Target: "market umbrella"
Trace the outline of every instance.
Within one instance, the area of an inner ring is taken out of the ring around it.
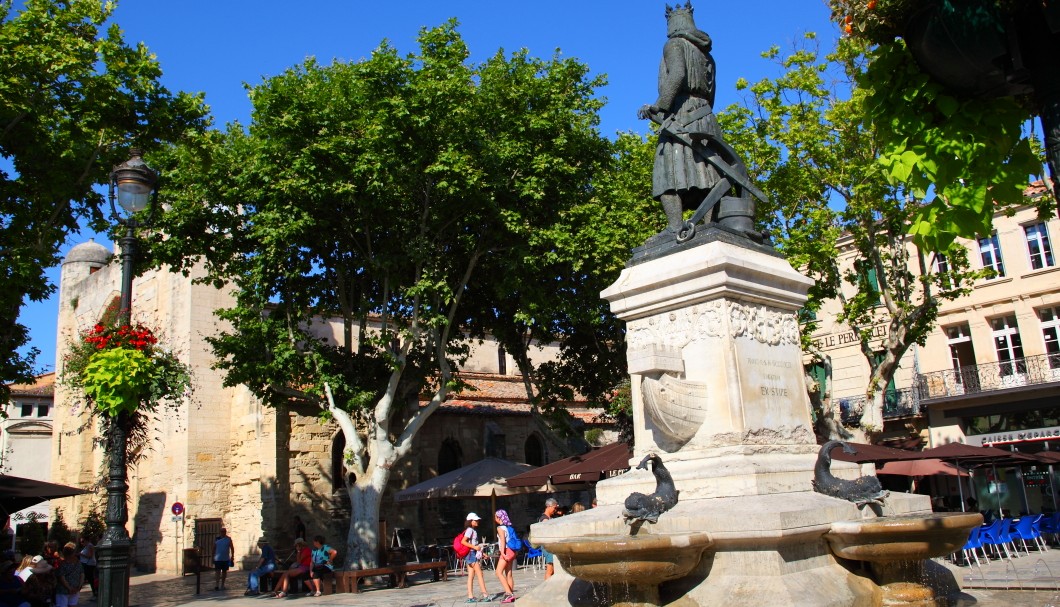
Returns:
[[[506,496],[537,491],[542,486],[513,488],[505,485],[505,478],[532,470],[533,466],[496,458],[486,458],[399,491],[395,496],[396,502],[402,502],[441,498],[465,498]]]
[[[524,493],[532,493],[543,489],[542,485],[513,488],[508,487],[505,483],[505,478],[533,470],[534,466],[491,457],[470,464],[407,488],[395,494],[395,502],[406,502],[430,499],[455,498],[490,498],[492,512],[496,512],[496,497],[500,497]],[[492,522],[492,516],[484,517]]]
[[[88,490],[31,479],[4,475],[0,475],[0,509],[4,514],[9,515],[42,502],[54,499],[90,493]]]
[[[938,459],[943,461],[952,462],[961,467],[963,462],[968,466],[989,464],[995,467],[999,462],[1003,465],[1012,464],[1035,463],[1035,458],[997,448],[968,445],[963,443],[951,443],[925,450],[915,454],[920,459]],[[959,484],[962,512],[965,507],[963,492]],[[998,507],[1000,512],[1000,495],[998,495]]]
[[[506,484],[510,487],[539,487],[550,483],[555,489],[559,485],[581,485],[607,478],[630,468],[629,462],[633,452],[625,442],[618,442],[607,446],[592,450],[587,453],[558,460],[530,471],[509,477]]]
[[[891,475],[912,476],[916,477],[925,476],[941,475],[966,477],[970,476],[968,471],[950,463],[937,459],[917,459],[909,460],[890,461],[877,468],[877,474]]]

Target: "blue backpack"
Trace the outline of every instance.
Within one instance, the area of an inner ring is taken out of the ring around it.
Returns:
[[[523,543],[517,536],[512,526],[507,526],[507,537],[506,546],[513,551],[518,551],[522,549]]]

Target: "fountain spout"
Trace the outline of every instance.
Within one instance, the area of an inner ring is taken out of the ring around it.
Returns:
[[[833,440],[826,443],[821,447],[814,470],[814,478],[811,484],[816,492],[846,500],[854,503],[860,507],[866,504],[882,505],[882,500],[888,496],[889,492],[883,489],[878,479],[874,476],[864,476],[854,480],[849,480],[837,478],[831,473],[831,451],[834,447],[842,445],[844,452],[855,455],[856,450],[847,443]]]
[[[647,495],[637,492],[633,492],[625,499],[623,515],[627,524],[631,526],[631,531],[635,533],[637,523],[649,522],[656,523],[660,515],[677,504],[678,500],[678,491],[669,472],[658,455],[654,453],[650,453],[638,464],[637,469],[647,469],[647,464],[651,462],[653,474],[656,480],[656,489],[654,493]]]

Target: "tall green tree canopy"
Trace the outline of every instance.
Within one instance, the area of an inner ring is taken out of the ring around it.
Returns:
[[[1049,3],[992,0],[921,2],[910,0],[828,0],[834,18],[850,41],[866,49],[865,60],[856,77],[858,86],[865,94],[863,104],[866,119],[872,124],[878,147],[878,159],[890,184],[907,189],[922,203],[910,219],[909,232],[920,247],[943,251],[958,237],[973,238],[989,233],[993,215],[1004,208],[1027,203],[1023,194],[1030,176],[1043,174],[1043,159],[1025,127],[1034,112],[1042,113],[1055,88],[1054,59],[1024,38],[1040,37],[1028,22],[1045,18],[1032,8],[1036,3],[1043,12]],[[968,45],[962,61],[953,61],[953,73],[980,70],[978,80],[983,89],[973,93],[947,87],[923,69],[909,50],[910,43],[900,37],[921,26],[913,23],[939,17],[935,53],[945,58],[947,45]],[[1001,93],[1006,87],[993,80],[1007,71],[1012,83],[1025,78],[1037,69],[1031,64],[1050,66],[1042,75],[1054,82],[1040,87],[1036,95],[1008,96]],[[1018,45],[1025,57],[1008,57],[1009,45]],[[991,55],[987,66],[976,64],[984,58],[975,54],[986,48]],[[1043,213],[1053,200],[1039,201]],[[1042,28],[1042,41],[1051,34]]]
[[[410,449],[417,432],[458,384],[454,370],[467,353],[466,336],[486,332],[503,335],[513,344],[530,334],[545,339],[577,324],[599,324],[600,318],[571,320],[548,309],[565,293],[596,297],[597,283],[578,281],[597,272],[570,239],[572,227],[592,222],[595,177],[613,161],[609,142],[597,133],[600,78],[589,77],[587,67],[573,59],[539,60],[521,52],[499,52],[478,66],[468,61],[468,50],[452,22],[420,32],[418,52],[404,57],[386,42],[361,62],[321,65],[311,60],[251,88],[252,124],[208,135],[193,146],[177,146],[156,158],[170,182],[163,196],[172,203],[150,248],[153,259],[186,269],[202,261],[208,280],[235,288],[236,307],[220,312],[231,328],[212,340],[229,385],[245,384],[269,406],[314,405],[338,421],[346,440],[347,479],[353,510],[346,552],[349,564],[371,564],[378,544],[374,523],[391,468]]]
[[[103,197],[93,186],[106,183],[111,167],[127,158],[130,144],[150,149],[162,142],[178,141],[188,132],[202,131],[207,125],[207,110],[200,95],[173,94],[160,84],[161,67],[144,45],[126,45],[118,25],[107,25],[116,4],[94,0],[29,0],[16,12],[14,0],[0,0],[0,158],[0,273],[5,287],[0,294],[0,378],[4,382],[30,382],[35,371],[35,350],[19,352],[28,342],[28,328],[17,320],[24,301],[41,301],[54,291],[43,270],[58,263],[60,246],[86,222],[99,232],[107,226]],[[8,400],[7,390],[0,383],[0,403]]]
[[[775,47],[764,55],[777,61],[782,73],[779,77],[741,86],[750,92],[746,104],[728,107],[721,122],[737,150],[746,150],[749,169],[763,181],[773,207],[761,209],[781,249],[797,267],[816,280],[806,310],[815,313],[826,299],[837,299],[843,308],[838,319],[854,329],[871,372],[865,393],[870,403],[865,409],[861,424],[868,432],[882,429],[884,387],[891,381],[903,355],[915,343],[922,343],[934,326],[940,303],[966,293],[977,273],[969,270],[965,250],[950,239],[943,249],[926,248],[921,240],[906,237],[923,208],[925,191],[894,180],[881,156],[885,150],[867,104],[870,93],[853,81],[864,71],[865,45],[850,39],[841,40],[835,52],[822,59],[810,34],[807,43],[784,55]],[[851,249],[852,265],[840,264],[840,244]],[[816,328],[810,313],[803,333],[807,336]],[[886,326],[886,338],[875,338],[874,328]]]

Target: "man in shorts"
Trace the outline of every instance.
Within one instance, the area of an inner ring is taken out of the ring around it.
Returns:
[[[214,551],[215,579],[215,591],[224,589],[228,569],[234,565],[234,545],[225,528],[221,528],[219,537],[215,540]]]

